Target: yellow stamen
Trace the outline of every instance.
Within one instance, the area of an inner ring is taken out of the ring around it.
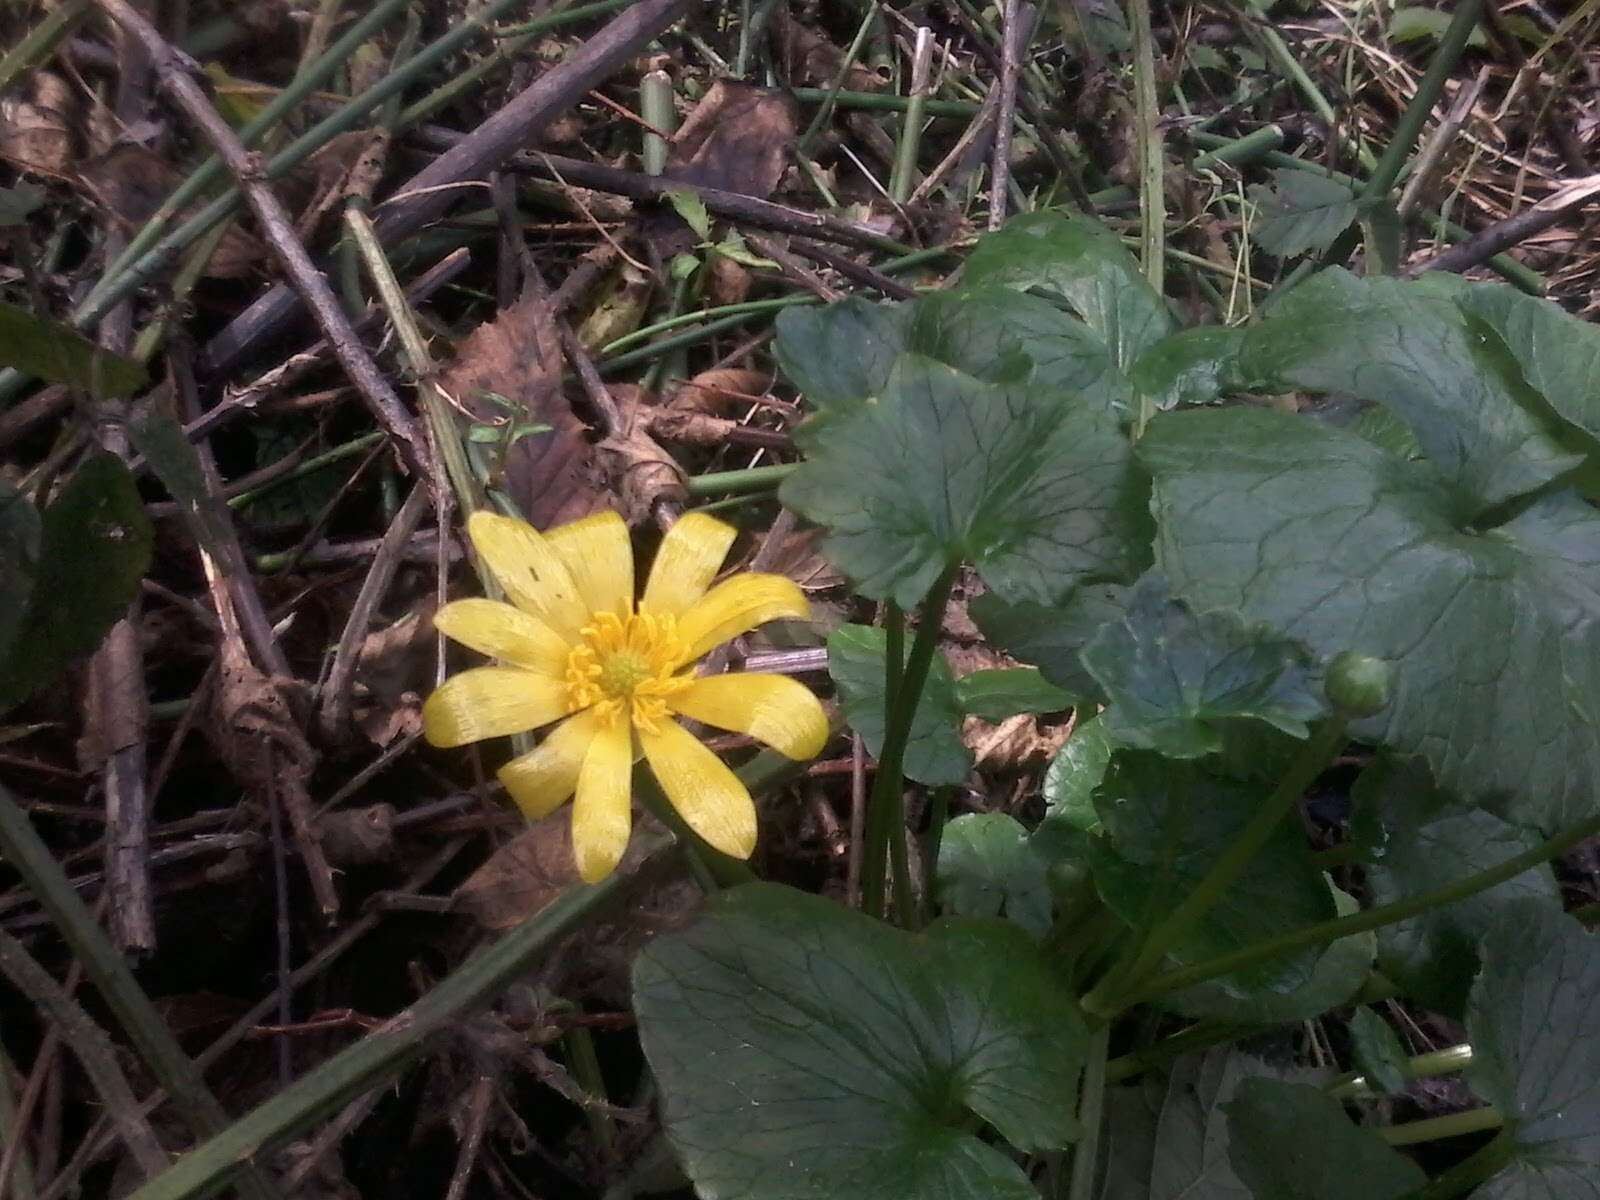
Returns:
[[[667,715],[666,699],[689,686],[693,679],[671,674],[681,661],[683,649],[673,617],[659,614],[638,613],[624,617],[601,611],[581,631],[582,643],[570,651],[564,678],[574,710],[593,707],[607,726],[625,709],[635,725],[652,733]]]

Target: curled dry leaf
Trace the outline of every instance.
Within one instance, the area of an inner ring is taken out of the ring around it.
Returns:
[[[651,519],[659,503],[683,503],[687,498],[683,469],[649,432],[653,410],[641,403],[638,391],[630,395],[617,396],[620,419],[618,431],[600,443],[598,449],[617,505],[631,526]]]
[[[71,166],[78,153],[73,125],[80,106],[68,83],[54,72],[38,71],[30,77],[26,96],[9,96],[0,100],[0,157],[22,171],[62,179],[70,176]]]
[[[680,385],[672,401],[674,408],[721,415],[765,397],[773,382],[772,372],[741,368],[717,368],[701,372]]]
[[[1051,762],[1067,740],[1072,727],[1070,722],[1043,723],[1032,714],[1019,714],[997,724],[970,716],[963,721],[962,739],[972,752],[976,766],[1003,769],[1019,769],[1038,766]]]
[[[840,48],[822,33],[792,18],[785,6],[779,6],[769,24],[779,53],[785,65],[783,77],[808,86],[829,87],[832,83],[844,58]],[[885,80],[871,69],[857,61],[852,63],[843,85],[844,90],[859,91],[877,91],[883,87]]]
[[[542,529],[587,515],[607,503],[585,429],[562,390],[562,359],[558,337],[546,301],[530,295],[501,311],[494,320],[481,324],[459,344],[454,361],[440,374],[439,385],[458,407],[486,425],[499,426],[507,422],[550,427],[515,438],[500,465],[499,484],[533,525]]]

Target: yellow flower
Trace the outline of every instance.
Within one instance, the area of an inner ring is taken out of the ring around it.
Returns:
[[[449,747],[535,729],[560,720],[535,749],[500,768],[498,777],[530,821],[546,816],[575,795],[571,833],[579,874],[590,883],[611,873],[626,848],[631,829],[631,774],[640,754],[685,822],[711,845],[730,855],[748,858],[756,842],[756,815],[749,792],[728,767],[674,719],[676,715],[752,736],[795,760],[816,756],[828,737],[827,719],[815,695],[793,679],[770,674],[693,675],[692,664],[717,645],[772,619],[808,617],[808,605],[796,584],[779,575],[743,573],[711,586],[736,534],[734,528],[702,514],[685,514],[665,535],[641,597],[635,605],[632,547],[625,523],[612,511],[541,533],[520,520],[478,511],[467,522],[473,545],[511,603],[478,598],[447,603],[434,617],[445,635],[504,664],[468,670],[446,681],[423,705],[423,732],[434,746]]]

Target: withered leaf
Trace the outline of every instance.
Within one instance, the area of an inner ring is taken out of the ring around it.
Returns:
[[[562,390],[562,360],[558,336],[545,300],[530,294],[475,329],[459,344],[454,362],[441,373],[439,385],[457,406],[479,421],[498,426],[508,421],[547,426],[549,430],[515,438],[504,458],[500,484],[527,520],[540,529],[582,517],[605,505],[586,432]]]
[[[796,135],[796,109],[793,99],[784,93],[720,79],[714,83],[675,134],[669,149],[665,176],[701,186],[742,193],[764,199],[770,196],[782,179]]]
[[[77,152],[73,122],[79,106],[70,86],[54,72],[38,71],[31,76],[26,96],[9,96],[0,100],[0,157],[21,170],[55,178],[66,178]]]

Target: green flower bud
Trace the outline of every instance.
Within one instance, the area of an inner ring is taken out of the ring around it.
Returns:
[[[1326,674],[1325,685],[1326,696],[1336,709],[1349,716],[1359,718],[1371,716],[1381,711],[1390,703],[1393,671],[1387,661],[1353,651],[1344,651],[1333,659]]]

